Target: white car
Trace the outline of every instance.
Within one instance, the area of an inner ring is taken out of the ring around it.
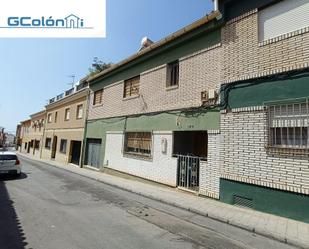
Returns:
[[[17,176],[19,176],[21,173],[21,165],[20,161],[17,156],[16,153],[7,151],[3,152],[0,151],[0,174],[13,174]]]

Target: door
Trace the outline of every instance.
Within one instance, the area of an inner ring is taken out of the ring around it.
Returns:
[[[78,165],[80,164],[81,146],[82,145],[81,141],[71,141],[71,159],[70,163],[72,163]]]
[[[55,159],[56,155],[57,143],[57,136],[54,136],[52,145],[52,149],[51,158],[54,159]]]
[[[87,142],[86,160],[86,164],[89,166],[99,169],[100,168],[101,150],[101,139],[88,139]]]
[[[200,159],[199,157],[189,156],[178,155],[178,185],[179,187],[198,192],[199,188],[199,175]]]

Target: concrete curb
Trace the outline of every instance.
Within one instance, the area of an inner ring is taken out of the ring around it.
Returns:
[[[282,237],[276,234],[270,233],[242,223],[238,223],[230,220],[221,216],[215,215],[208,212],[202,212],[199,210],[174,202],[170,201],[145,193],[115,184],[109,182],[99,178],[89,176],[81,173],[83,172],[76,172],[64,167],[55,164],[49,163],[40,159],[35,159],[27,157],[22,154],[18,153],[18,155],[26,159],[40,162],[66,171],[86,178],[91,179],[116,188],[148,198],[152,200],[161,202],[165,204],[173,206],[181,209],[187,211],[227,224],[262,236],[271,239],[293,246],[304,249],[309,249],[309,245],[302,243],[296,239],[289,239],[285,237]],[[100,173],[103,174],[105,173]]]

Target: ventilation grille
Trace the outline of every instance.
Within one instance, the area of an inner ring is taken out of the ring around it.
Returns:
[[[253,200],[248,198],[235,195],[233,197],[233,204],[236,206],[242,207],[244,208],[253,209]]]

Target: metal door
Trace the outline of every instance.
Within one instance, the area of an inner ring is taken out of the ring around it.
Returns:
[[[178,185],[179,187],[188,189],[194,191],[198,191],[199,189],[199,175],[200,159],[199,157],[189,156],[178,155]]]
[[[87,144],[87,153],[86,164],[89,166],[91,166],[99,169],[100,168],[100,164],[101,146],[101,140],[99,139],[88,139]]]

